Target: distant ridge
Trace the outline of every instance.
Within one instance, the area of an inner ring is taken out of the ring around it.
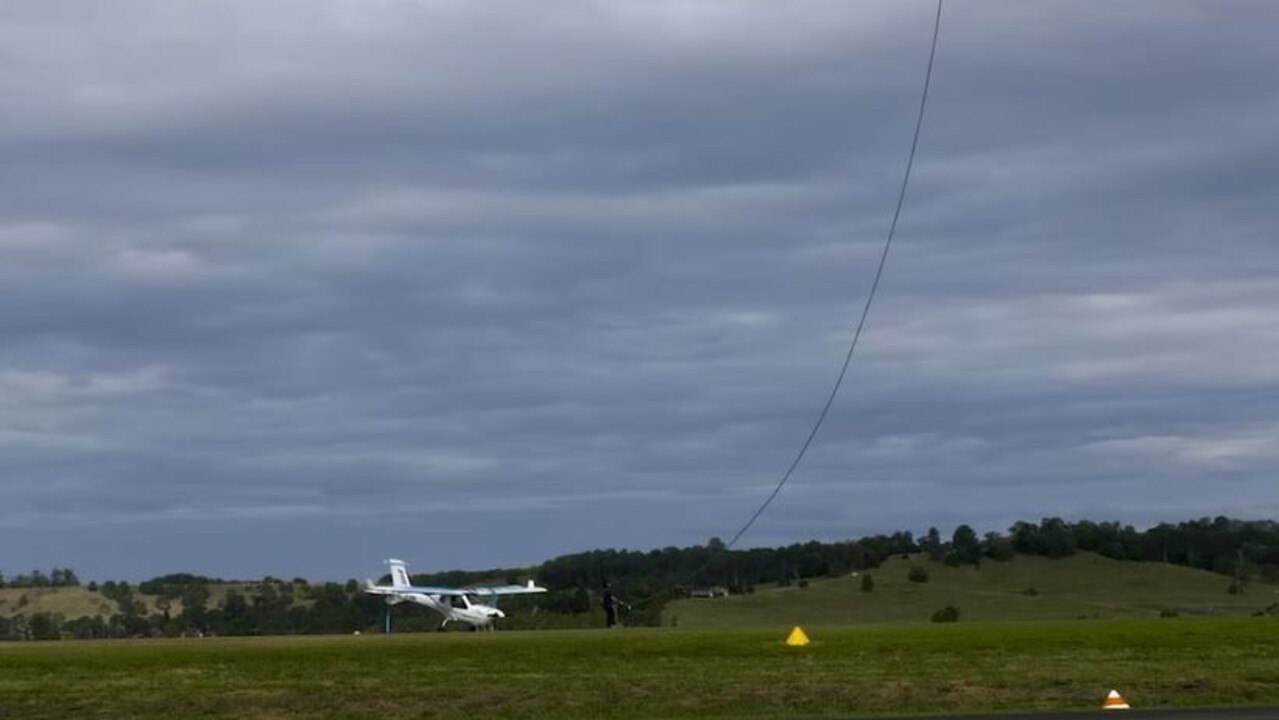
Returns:
[[[1089,552],[1059,559],[1020,556],[1005,562],[982,564],[980,568],[947,566],[920,555],[889,560],[876,569],[845,577],[816,579],[799,586],[757,588],[752,594],[712,599],[682,599],[666,605],[663,621],[683,627],[809,626],[914,621],[926,622],[939,609],[952,605],[960,610],[960,621],[1108,619],[1192,616],[1243,616],[1257,614],[1279,600],[1279,585],[1247,583],[1242,592],[1230,594],[1231,578],[1204,571],[1161,563],[1113,560]],[[912,582],[907,575],[916,567],[926,570],[927,582]],[[873,591],[862,590],[866,573],[873,577]]]

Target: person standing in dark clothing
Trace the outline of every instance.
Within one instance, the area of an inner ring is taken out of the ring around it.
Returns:
[[[606,628],[612,628],[616,623],[616,600],[611,588],[610,584],[606,582],[603,586],[602,597],[602,606],[604,610],[606,618]]]

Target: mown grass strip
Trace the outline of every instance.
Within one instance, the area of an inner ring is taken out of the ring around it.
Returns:
[[[788,628],[713,631],[643,630],[424,635],[11,644],[0,646],[0,717],[9,718],[370,718],[473,717],[584,718],[843,717],[860,714],[962,712],[1027,709],[1094,709],[1110,687],[1120,688],[1135,707],[1279,704],[1279,620],[1256,618],[1176,620],[884,625],[819,629],[808,647],[792,649],[781,644]]]

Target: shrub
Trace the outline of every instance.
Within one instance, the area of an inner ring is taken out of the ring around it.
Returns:
[[[861,582],[861,590],[864,592],[873,592],[874,586],[873,576],[868,573],[863,576]]]
[[[948,606],[934,612],[931,617],[932,622],[958,622],[960,612],[958,608],[954,606]]]
[[[928,582],[930,578],[929,573],[923,566],[912,566],[908,573],[908,580],[912,582],[923,583]]]
[[[1026,596],[1038,596],[1039,592],[1036,588],[1032,587],[1028,587],[1022,590],[1022,594]]]
[[[803,579],[798,582],[798,588],[803,589],[807,589],[809,585],[808,581],[805,579]]]
[[[1169,608],[1163,608],[1160,612],[1159,617],[1164,618],[1174,618],[1179,616],[1179,614],[1176,610]]]

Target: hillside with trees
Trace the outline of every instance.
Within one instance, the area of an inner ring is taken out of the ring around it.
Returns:
[[[1182,566],[1220,576],[1222,595],[1248,595],[1250,584],[1279,581],[1279,522],[1207,518],[1139,530],[1116,522],[1068,521],[1054,517],[1035,522],[1015,522],[1006,533],[979,533],[963,524],[946,536],[932,527],[917,538],[910,530],[837,542],[805,542],[782,547],[728,550],[714,537],[706,545],[645,550],[597,550],[561,556],[533,568],[415,574],[415,583],[458,586],[496,582],[519,582],[532,576],[552,591],[544,595],[515,598],[503,604],[508,628],[592,627],[598,625],[599,590],[606,580],[630,606],[627,625],[660,624],[666,604],[702,588],[721,588],[730,595],[752,595],[757,589],[807,586],[810,581],[872,571],[895,559],[916,558],[926,574],[928,565],[981,571],[985,567],[1021,556],[1060,560],[1082,553],[1118,561]],[[356,581],[313,583],[301,578],[235,582],[185,573],[162,576],[135,585],[117,581],[81,583],[73,569],[57,568],[8,576],[0,573],[0,640],[223,635],[305,634],[367,632],[381,629],[388,611],[380,598],[364,595]],[[398,631],[430,630],[439,623],[423,608],[401,605],[389,612]]]
[[[1061,558],[1017,555],[1010,560],[973,565],[952,565],[931,561],[921,554],[891,557],[875,569],[797,583],[787,587],[763,586],[752,593],[709,601],[695,598],[675,600],[664,606],[663,624],[691,628],[721,627],[846,625],[887,622],[1024,621],[1051,621],[1165,617],[1248,616],[1264,612],[1279,600],[1279,586],[1252,581],[1243,592],[1230,593],[1233,579],[1209,572],[1167,563],[1114,560],[1087,551]]]

